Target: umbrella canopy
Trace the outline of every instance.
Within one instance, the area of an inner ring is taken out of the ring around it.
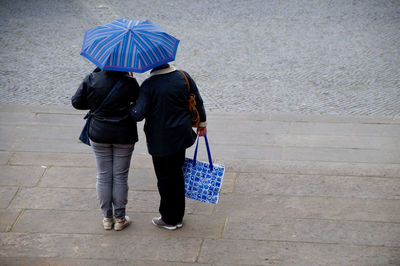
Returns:
[[[175,60],[179,40],[170,35],[149,21],[119,19],[108,24],[91,29],[85,33],[81,54],[103,70],[108,70],[143,73],[148,70]]]

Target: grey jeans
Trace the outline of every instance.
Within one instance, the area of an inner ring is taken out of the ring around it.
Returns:
[[[128,195],[128,177],[131,158],[134,148],[134,144],[108,144],[98,143],[91,141],[91,145],[95,154],[97,166],[97,181],[96,185],[97,195],[104,218],[124,218]]]

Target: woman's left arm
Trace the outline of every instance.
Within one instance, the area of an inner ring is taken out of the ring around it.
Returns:
[[[87,99],[87,87],[88,81],[90,77],[90,73],[89,75],[87,75],[80,85],[75,94],[72,96],[71,101],[72,106],[76,109],[81,110],[85,110],[90,109]]]
[[[149,107],[150,99],[149,93],[144,83],[142,85],[139,90],[139,93],[138,98],[135,104],[130,106],[130,116],[137,121],[141,121],[144,119]]]

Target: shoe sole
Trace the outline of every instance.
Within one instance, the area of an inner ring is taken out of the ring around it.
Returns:
[[[154,224],[155,226],[169,230],[175,230],[182,227],[183,225],[182,223],[175,225],[177,226],[172,226],[160,225],[156,224],[152,219],[153,226]]]

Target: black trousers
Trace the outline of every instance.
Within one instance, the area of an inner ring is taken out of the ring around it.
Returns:
[[[175,225],[181,222],[183,218],[185,209],[184,180],[182,169],[185,158],[185,150],[184,150],[171,155],[160,157],[156,156],[152,156],[153,163],[158,182],[157,183],[160,196],[161,197],[159,211],[164,222],[171,225]]]

